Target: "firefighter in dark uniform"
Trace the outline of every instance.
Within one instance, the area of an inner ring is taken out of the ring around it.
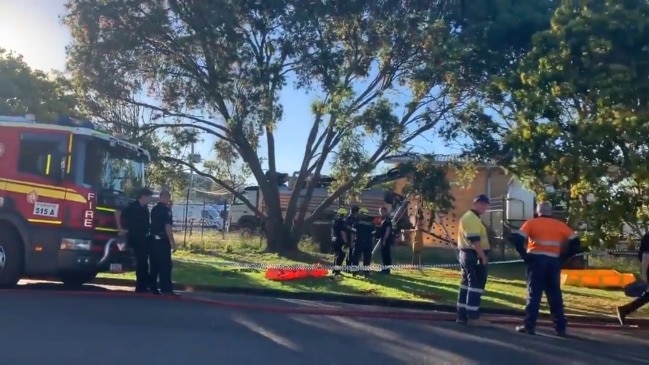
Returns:
[[[136,280],[135,293],[145,293],[150,290],[151,280],[149,268],[149,260],[151,255],[149,238],[150,228],[150,216],[148,207],[153,193],[150,189],[144,188],[138,194],[136,200],[132,202],[122,211],[116,211],[116,221],[120,236],[126,236],[127,244],[133,251],[136,261]]]
[[[376,237],[380,246],[382,264],[385,268],[381,270],[381,273],[386,274],[390,274],[390,269],[386,267],[392,265],[391,247],[394,243],[394,234],[392,225],[392,221],[389,215],[387,208],[381,207],[379,211],[382,218],[381,223],[376,232],[377,236]]]
[[[352,265],[359,265],[362,261],[362,265],[367,267],[371,264],[372,252],[373,247],[372,243],[374,234],[375,227],[373,222],[373,218],[369,216],[369,212],[366,208],[361,208],[358,216],[354,224],[355,234],[353,246],[353,250]],[[362,272],[363,275],[367,276],[370,270],[364,269]]]
[[[332,223],[332,242],[334,253],[334,266],[341,266],[345,259],[344,247],[348,246],[350,237],[346,225],[346,220],[347,210],[344,208],[339,208],[337,214]],[[341,274],[340,270],[333,270],[334,278],[341,278]]]
[[[354,246],[356,239],[356,225],[360,211],[360,207],[355,205],[351,207],[349,215],[345,220],[345,224],[349,235],[348,247],[348,252],[346,258],[346,265],[348,266],[352,265],[354,253]]]
[[[152,279],[151,289],[154,294],[173,295],[177,295],[173,292],[172,275],[172,260],[171,258],[172,250],[175,250],[175,242],[172,229],[173,220],[171,208],[169,208],[170,194],[168,191],[162,191],[159,196],[159,202],[151,211],[151,235],[152,243],[151,247],[152,255],[151,273]]]

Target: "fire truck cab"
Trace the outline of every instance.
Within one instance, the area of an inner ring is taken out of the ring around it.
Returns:
[[[133,270],[134,262],[132,253],[117,237],[115,211],[128,204],[132,192],[145,186],[145,168],[150,159],[149,153],[141,148],[120,138],[98,130],[93,123],[80,121],[64,117],[56,124],[38,123],[31,114],[23,117],[0,116],[0,286],[13,286],[23,277],[56,278],[68,285],[78,286],[92,281],[99,272],[120,272]]]

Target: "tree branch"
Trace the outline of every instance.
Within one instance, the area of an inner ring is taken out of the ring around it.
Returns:
[[[218,138],[231,143],[232,139],[226,137],[208,128],[202,126],[198,126],[194,124],[182,123],[169,124],[161,123],[163,124],[153,123],[154,124],[142,125],[140,129],[144,132],[152,132],[152,131],[164,128],[190,128],[199,130],[211,135],[215,136]]]
[[[303,185],[309,174],[309,163],[313,157],[313,149],[312,151],[313,144],[318,134],[322,116],[319,112],[316,112],[312,126],[308,136],[303,158],[297,179],[295,184],[296,190],[301,190]],[[292,194],[289,201],[286,212],[286,219],[292,221],[295,215],[296,206],[299,199],[299,194]]]
[[[137,101],[133,99],[125,98],[120,98],[119,100],[135,105],[157,111],[162,113],[163,116],[175,117],[180,118],[192,120],[199,123],[202,123],[212,128],[216,129],[220,131],[226,135],[232,135],[231,131],[227,128],[214,122],[209,121],[202,118],[184,113],[180,113],[172,112],[165,108],[154,106],[150,104]],[[229,137],[221,136],[223,137],[218,137],[226,140],[233,141]],[[216,132],[208,132],[212,134],[219,136]]]
[[[166,156],[162,156],[160,159],[164,161],[187,167],[191,170],[198,175],[209,179],[226,190],[227,191],[235,196],[243,202],[249,208],[256,213],[259,217],[265,217],[265,215],[260,211],[243,195],[233,187],[229,185],[224,181],[202,171],[197,168],[192,164],[174,157]]]

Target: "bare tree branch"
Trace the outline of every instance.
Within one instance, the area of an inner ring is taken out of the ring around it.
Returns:
[[[265,214],[257,209],[240,191],[236,190],[236,188],[231,186],[222,180],[219,179],[210,174],[205,173],[196,167],[192,164],[177,158],[172,157],[168,156],[162,156],[161,159],[168,162],[184,166],[190,169],[198,175],[209,179],[227,191],[235,196],[243,202],[249,208],[259,216],[261,217],[265,217]]]

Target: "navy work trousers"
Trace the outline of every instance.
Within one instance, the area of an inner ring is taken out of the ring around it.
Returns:
[[[392,264],[392,253],[391,248],[392,244],[390,243],[386,243],[381,246],[380,251],[381,249],[381,256],[382,264],[384,267],[381,271],[381,272],[386,274],[390,274],[390,268],[384,268],[393,265]]]
[[[173,292],[172,275],[172,269],[171,246],[169,239],[154,239],[152,246],[151,279],[151,289],[154,290],[158,289],[163,293],[169,293]]]
[[[477,253],[473,250],[460,250],[458,258],[461,270],[461,280],[457,303],[457,320],[461,322],[466,322],[467,320],[478,319],[480,316],[480,304],[482,295],[486,285],[488,273],[487,266],[479,262]],[[488,255],[488,250],[484,253]]]
[[[150,238],[145,237],[130,236],[132,237],[128,237],[128,245],[132,248],[136,262],[136,279],[135,292],[145,292],[150,290],[150,284],[151,280],[149,268],[149,262],[152,257],[150,247]]]
[[[342,266],[344,262],[347,255],[344,249],[344,243],[341,241],[335,240],[333,241],[334,257],[334,265],[337,266]],[[340,270],[333,270],[334,275],[335,274],[340,274]]]
[[[525,308],[526,313],[524,323],[526,329],[534,331],[537,322],[542,296],[544,292],[546,296],[549,308],[554,322],[555,330],[561,332],[565,331],[567,323],[565,315],[561,289],[560,285],[561,265],[558,258],[535,254],[528,254],[526,274],[526,278],[528,291],[527,300]]]
[[[372,252],[373,246],[372,248],[372,243],[371,239],[369,240],[356,240],[353,250],[352,265],[358,265],[362,264],[363,266],[367,266],[371,264]]]

